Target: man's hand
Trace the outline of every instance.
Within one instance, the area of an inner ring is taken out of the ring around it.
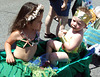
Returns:
[[[63,11],[67,9],[67,4],[68,0],[64,0],[63,5],[61,7],[61,11]]]
[[[60,38],[66,34],[67,32],[67,30],[60,30],[58,34],[59,39]]]

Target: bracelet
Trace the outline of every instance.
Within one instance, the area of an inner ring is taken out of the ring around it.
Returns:
[[[68,41],[66,40],[65,36],[63,36],[60,38],[63,44]]]

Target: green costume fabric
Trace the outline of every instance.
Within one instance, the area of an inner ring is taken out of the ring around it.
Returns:
[[[54,71],[51,67],[47,68],[44,68],[43,70],[38,67],[40,66],[36,66],[29,62],[25,62],[19,59],[15,59],[16,61],[16,63],[14,64],[10,64],[6,63],[5,59],[6,61],[6,55],[5,51],[1,52],[0,53],[0,77],[51,77],[56,75],[56,70]],[[14,50],[11,51],[14,52]],[[35,56],[34,59],[35,61]],[[7,72],[6,74],[4,73]]]
[[[31,75],[31,70],[27,67],[24,65],[23,66],[23,61],[19,59],[16,59],[16,64],[7,64],[6,61],[5,62],[3,55],[2,58],[0,53],[0,58],[1,56],[0,61],[0,77],[30,77]]]
[[[65,52],[68,54],[70,62],[77,60],[80,58],[79,53],[69,53],[67,52],[63,49],[62,48],[61,46],[59,50],[57,51],[59,52]],[[69,62],[68,61],[68,63],[69,63]]]
[[[49,71],[46,67],[46,69],[41,71],[40,69],[39,71],[37,69],[36,72],[38,72],[40,71],[45,73],[46,76],[42,75],[41,77],[73,77],[78,73],[84,73],[84,77],[90,77],[89,66],[89,65],[92,60],[92,55],[85,57],[83,57],[89,53],[86,49],[84,45],[84,43],[82,43],[82,49],[79,50],[81,50],[80,55],[80,59],[75,61],[73,61],[69,64],[66,65],[66,63],[58,63],[58,67],[60,67],[55,71],[56,70],[52,70],[50,67]],[[0,52],[0,77],[5,77],[3,76],[8,77],[14,77],[12,76],[17,77],[32,77],[32,76],[34,77],[34,75],[32,74],[33,73],[31,72],[35,70],[31,70],[35,68],[31,68],[27,67],[27,64],[21,60],[19,59],[14,59],[16,60],[16,64],[10,65],[12,64],[7,64],[6,61],[6,55],[5,51],[1,51],[3,52]],[[47,41],[43,41],[39,43],[38,46],[37,53],[36,51],[35,57],[37,57],[45,53],[46,45]],[[57,38],[55,39],[53,40],[60,40]],[[12,52],[14,51],[13,49]],[[6,75],[5,73],[6,71]],[[55,73],[56,72],[56,75]]]

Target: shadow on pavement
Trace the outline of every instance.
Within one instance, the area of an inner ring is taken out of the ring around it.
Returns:
[[[93,54],[91,65],[92,63],[95,67],[90,68],[90,70],[100,67],[100,56],[94,55]]]

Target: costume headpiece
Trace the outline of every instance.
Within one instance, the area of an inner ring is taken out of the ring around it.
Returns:
[[[75,16],[82,20],[83,21],[87,24],[88,24],[91,18],[91,17],[84,12],[80,10],[77,10],[74,15]]]
[[[90,20],[92,24],[96,19],[96,16],[93,10],[91,9],[89,10],[92,16],[92,19]]]
[[[28,21],[30,21],[34,19],[39,15],[40,15],[40,11],[39,13],[40,9],[43,9],[44,8],[42,4],[39,4],[36,10],[34,11],[32,11],[34,12],[25,19]]]

